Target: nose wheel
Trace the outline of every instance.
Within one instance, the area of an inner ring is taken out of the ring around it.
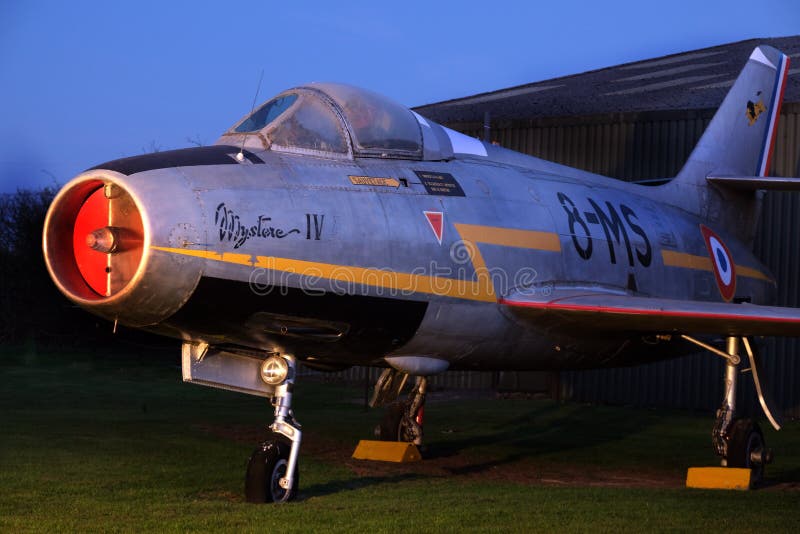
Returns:
[[[296,463],[291,487],[287,489],[281,486],[281,480],[286,478],[291,448],[291,443],[287,443],[282,436],[277,435],[272,438],[260,444],[254,451],[248,461],[245,486],[246,501],[254,503],[279,503],[291,501],[296,498],[299,481]]]

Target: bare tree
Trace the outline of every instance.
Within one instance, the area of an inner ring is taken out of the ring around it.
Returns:
[[[192,145],[199,147],[205,146],[204,142],[201,138],[199,134],[195,134],[194,136],[188,136],[186,137],[186,141]]]
[[[157,144],[155,140],[151,140],[149,146],[147,147],[142,147],[142,152],[143,154],[152,153],[156,153],[161,152],[163,147],[159,144]]]

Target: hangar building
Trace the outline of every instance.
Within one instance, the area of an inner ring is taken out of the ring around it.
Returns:
[[[753,50],[758,44],[768,44],[790,55],[792,62],[779,124],[777,144],[770,174],[777,176],[800,176],[800,36],[754,39],[642,61],[421,106],[414,110],[437,122],[476,137],[492,139],[504,147],[615,178],[630,181],[645,181],[674,176],[680,169]],[[563,399],[642,406],[666,406],[706,410],[716,410],[722,398],[723,360],[706,354],[632,368],[560,373],[556,374],[506,373],[499,381],[516,390],[549,383],[551,394]],[[800,193],[767,193],[762,220],[754,246],[757,253],[774,274],[779,284],[778,305],[800,307]],[[788,416],[800,417],[800,339],[772,339],[763,348],[767,373],[779,405]],[[742,406],[756,406],[751,380],[740,380]]]

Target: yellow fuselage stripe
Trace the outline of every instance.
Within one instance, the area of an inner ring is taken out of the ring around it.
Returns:
[[[418,292],[428,294],[489,302],[495,302],[496,298],[493,291],[487,291],[487,286],[479,281],[464,280],[371,268],[366,268],[323,263],[265,256],[258,256],[253,267],[298,274],[314,278],[321,278],[342,282],[383,288],[395,291],[410,293]]]
[[[665,266],[678,267],[713,272],[712,259],[707,256],[701,256],[669,250],[662,250],[662,259]],[[757,269],[736,264],[735,269],[737,276],[741,276],[763,280],[769,282],[774,282],[774,280],[762,272]]]
[[[470,242],[512,247],[559,252],[561,251],[560,239],[557,233],[474,225],[456,223],[454,225],[461,238]]]
[[[478,283],[484,283],[486,291],[496,297],[490,274],[483,257],[477,245],[479,243],[527,249],[561,252],[560,240],[558,234],[549,232],[513,229],[486,226],[454,223],[456,231],[464,242],[478,279]]]
[[[233,253],[223,253],[175,248],[152,246],[153,250],[211,260],[291,273],[314,278],[321,278],[342,282],[383,288],[392,291],[412,293],[416,292],[486,302],[496,302],[494,291],[490,293],[486,291],[487,285],[481,281],[461,280],[410,273],[404,273],[372,268],[365,268],[266,256],[256,256],[254,261],[252,255]]]
[[[255,256],[240,253],[208,251],[152,246],[154,250],[257,268],[261,268],[323,279],[382,288],[387,290],[408,293],[414,292],[486,302],[495,302],[497,298],[492,281],[491,275],[477,244],[484,244],[554,252],[561,252],[560,238],[556,233],[464,224],[454,224],[459,236],[463,241],[476,274],[475,280],[463,280],[412,273],[405,273],[381,269],[350,266],[267,256]],[[662,249],[662,259],[665,266],[679,267],[713,272],[713,268],[709,257]],[[736,265],[737,275],[773,282],[773,280],[757,269]]]
[[[478,248],[477,243],[559,252],[561,248],[558,235],[554,233],[474,225],[456,224],[456,229],[465,245],[476,273],[476,280],[464,280],[371,268],[366,268],[267,256],[256,256],[254,261],[252,255],[226,252],[205,251],[153,246],[154,250],[253,267],[279,271],[311,277],[382,288],[394,291],[411,293],[415,292],[487,302],[495,302],[497,298],[489,271]]]

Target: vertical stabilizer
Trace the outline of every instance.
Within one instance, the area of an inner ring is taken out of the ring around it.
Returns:
[[[681,171],[671,182],[661,187],[660,198],[711,221],[718,221],[731,231],[746,239],[753,234],[761,195],[756,192],[745,193],[730,191],[722,187],[709,184],[706,178],[710,176],[764,176],[769,172],[777,129],[777,123],[790,63],[788,56],[769,46],[758,46],[751,54],[746,64]]]

